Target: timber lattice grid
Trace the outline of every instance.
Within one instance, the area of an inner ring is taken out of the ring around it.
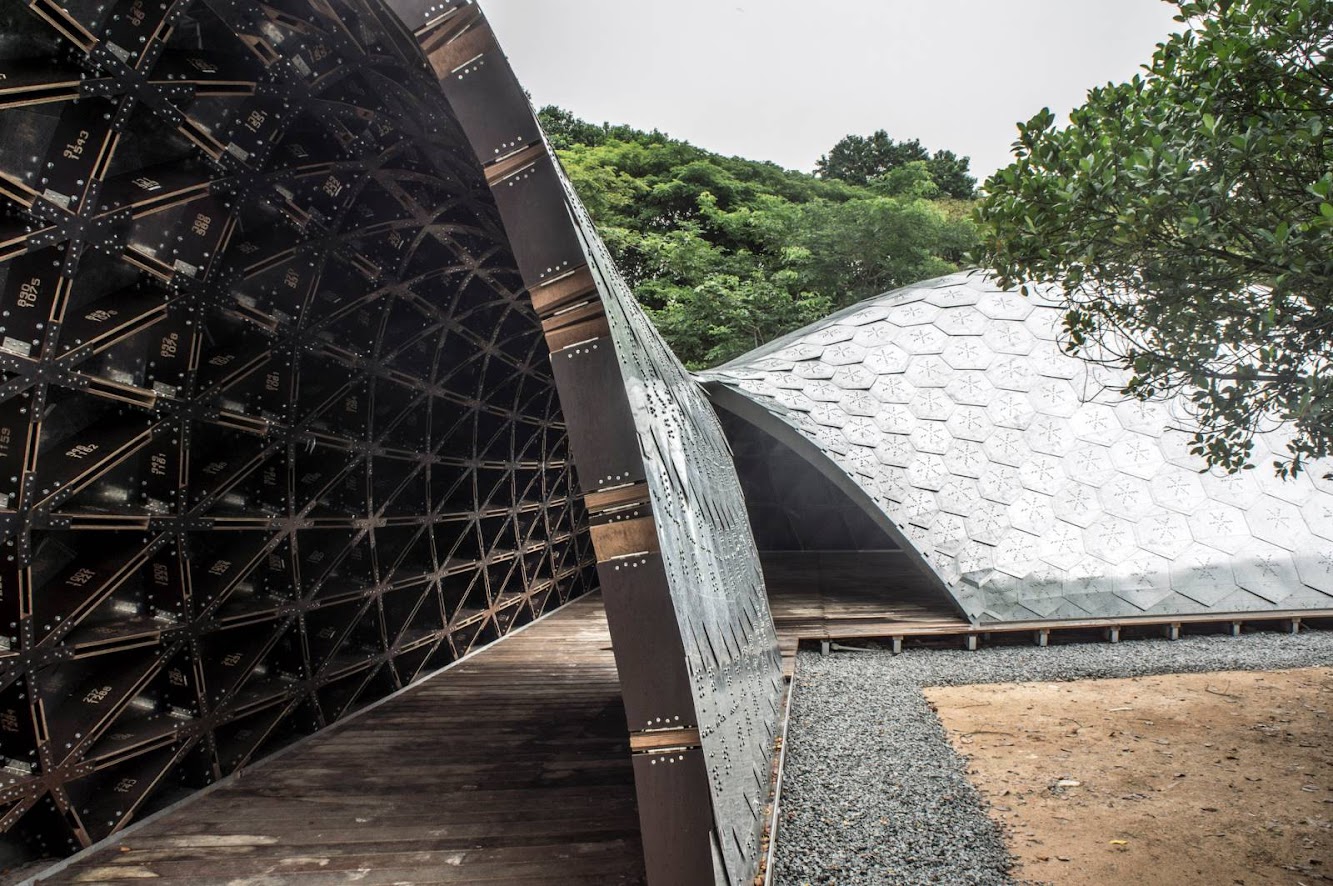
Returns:
[[[567,436],[543,338],[482,173],[409,36],[384,8],[372,2],[112,2],[6,2],[0,24],[0,292],[0,511],[5,557],[0,566],[0,820],[11,854],[59,856],[110,835],[132,817],[166,804],[498,637],[590,587],[592,556],[582,504],[572,492]]]
[[[0,20],[0,284],[5,302],[0,341],[0,522],[7,536],[0,595],[9,635],[0,638],[0,824],[9,861],[69,854],[481,646],[593,586],[596,561],[624,692],[649,877],[656,883],[749,882],[757,872],[783,688],[777,645],[739,484],[712,407],[636,306],[559,169],[484,16],[467,0],[6,0]]]

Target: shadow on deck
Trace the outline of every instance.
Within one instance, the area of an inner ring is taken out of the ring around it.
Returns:
[[[930,586],[901,551],[800,551],[796,552],[766,552],[761,555],[772,615],[783,653],[785,674],[791,676],[796,648],[802,640],[825,641],[863,637],[883,637],[899,634],[963,631],[971,626],[942,594]]]
[[[1173,640],[1188,632],[1241,634],[1242,630],[1275,630],[1294,633],[1306,628],[1333,629],[1333,610],[1284,610],[1233,612],[1172,613],[972,624],[923,579],[901,551],[831,551],[827,552],[770,552],[761,554],[772,614],[783,654],[785,675],[792,677],[796,651],[801,641],[819,641],[825,652],[837,641],[877,640],[889,642],[895,652],[902,650],[904,640],[924,644],[975,649],[984,644],[1032,642],[1042,647],[1054,642],[1111,642],[1147,636],[1164,636]]]
[[[243,776],[155,817],[110,845],[76,858],[41,883],[175,883],[208,886],[227,884],[425,884],[493,883],[538,884],[638,884],[644,880],[642,852],[625,718],[601,599],[587,597],[376,707],[246,771]]]

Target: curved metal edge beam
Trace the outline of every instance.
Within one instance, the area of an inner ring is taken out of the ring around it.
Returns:
[[[714,408],[722,409],[753,426],[796,454],[839,489],[881,529],[904,553],[909,561],[955,610],[974,624],[979,624],[979,620],[943,581],[912,542],[872,499],[863,486],[843,471],[823,450],[776,414],[725,383],[714,379],[703,379],[701,383]]]
[[[697,384],[675,358],[637,306],[554,158],[525,95],[478,6],[468,0],[384,0],[415,37],[485,171],[522,278],[542,323],[586,505],[630,731],[646,865],[652,886],[749,883],[758,872],[765,800],[781,705],[780,658],[740,487],[721,428]]]

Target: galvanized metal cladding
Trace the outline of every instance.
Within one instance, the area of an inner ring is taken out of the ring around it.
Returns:
[[[191,2],[36,0],[6,4],[0,15],[0,509],[5,558],[0,563],[0,824],[3,864],[69,853],[486,643],[590,587],[592,558],[585,514],[572,488],[567,436],[544,337],[480,166],[416,44],[375,0],[198,0]]]
[[[0,608],[0,866],[70,853],[500,636],[591,587],[594,561],[604,595],[630,732],[645,858],[651,884],[747,884],[756,876],[783,688],[775,634],[737,468],[710,399],[747,438],[752,483],[780,485],[764,449],[810,468],[767,498],[786,512],[764,530],[779,548],[903,549],[974,622],[1333,608],[1333,489],[1322,466],[1289,483],[1261,470],[1226,476],[1199,471],[1182,405],[1121,401],[1119,372],[1062,353],[1058,304],[999,290],[984,274],[953,275],[872,299],[705,375],[707,397],[638,308],[558,164],[483,14],[467,0],[27,0],[0,8]],[[837,520],[815,532],[792,513],[804,488]],[[1266,433],[1259,454],[1285,441]]]
[[[805,459],[765,431],[721,407],[716,411],[730,446],[745,499],[754,538],[761,555],[771,552],[882,551],[895,550],[899,547],[868,514]]]
[[[651,883],[747,883],[756,875],[782,684],[776,640],[739,485],[717,420],[698,387],[639,310],[548,149],[528,102],[479,10],[472,3],[390,0],[422,46],[485,169],[517,258],[518,267],[543,322],[588,511],[631,734],[646,862]]]
[[[1333,607],[1333,484],[1324,478],[1331,466],[1318,463],[1296,481],[1279,480],[1264,455],[1286,451],[1281,433],[1260,434],[1255,446],[1259,469],[1231,475],[1204,471],[1203,460],[1188,453],[1191,421],[1184,403],[1138,402],[1117,395],[1127,379],[1118,369],[1068,356],[1058,346],[1063,312],[1055,302],[1004,291],[979,272],[940,278],[874,298],[703,375],[720,408],[761,413],[773,422],[774,433],[806,442],[816,461],[862,488],[872,515],[895,530],[972,619],[983,622],[1042,619],[1323,609]]]
[[[641,310],[611,262],[582,209],[575,203],[581,231],[591,244],[592,263],[610,297],[605,299],[606,313],[634,417],[668,586],[685,655],[727,882],[740,885],[754,879],[770,781],[770,765],[781,712],[783,685],[777,641],[744,498],[729,447],[715,414],[698,385],[683,368]],[[642,708],[643,717],[631,729],[657,730],[659,721],[652,708]],[[632,578],[622,578],[629,604],[638,592]],[[626,565],[623,554],[611,569]],[[636,554],[628,554],[631,576]]]

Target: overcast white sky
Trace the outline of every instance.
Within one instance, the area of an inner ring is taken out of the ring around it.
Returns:
[[[979,180],[1007,162],[1017,120],[1027,120],[1044,105],[1061,115],[1080,104],[1089,86],[1131,78],[1167,34],[1176,29],[1170,4],[1158,0],[639,0],[481,0],[518,76],[538,106],[555,103],[592,122],[627,123],[643,129],[657,128],[707,149],[811,171],[816,160],[844,135],[886,129],[893,139],[918,138],[929,149],[947,148],[970,157]]]

